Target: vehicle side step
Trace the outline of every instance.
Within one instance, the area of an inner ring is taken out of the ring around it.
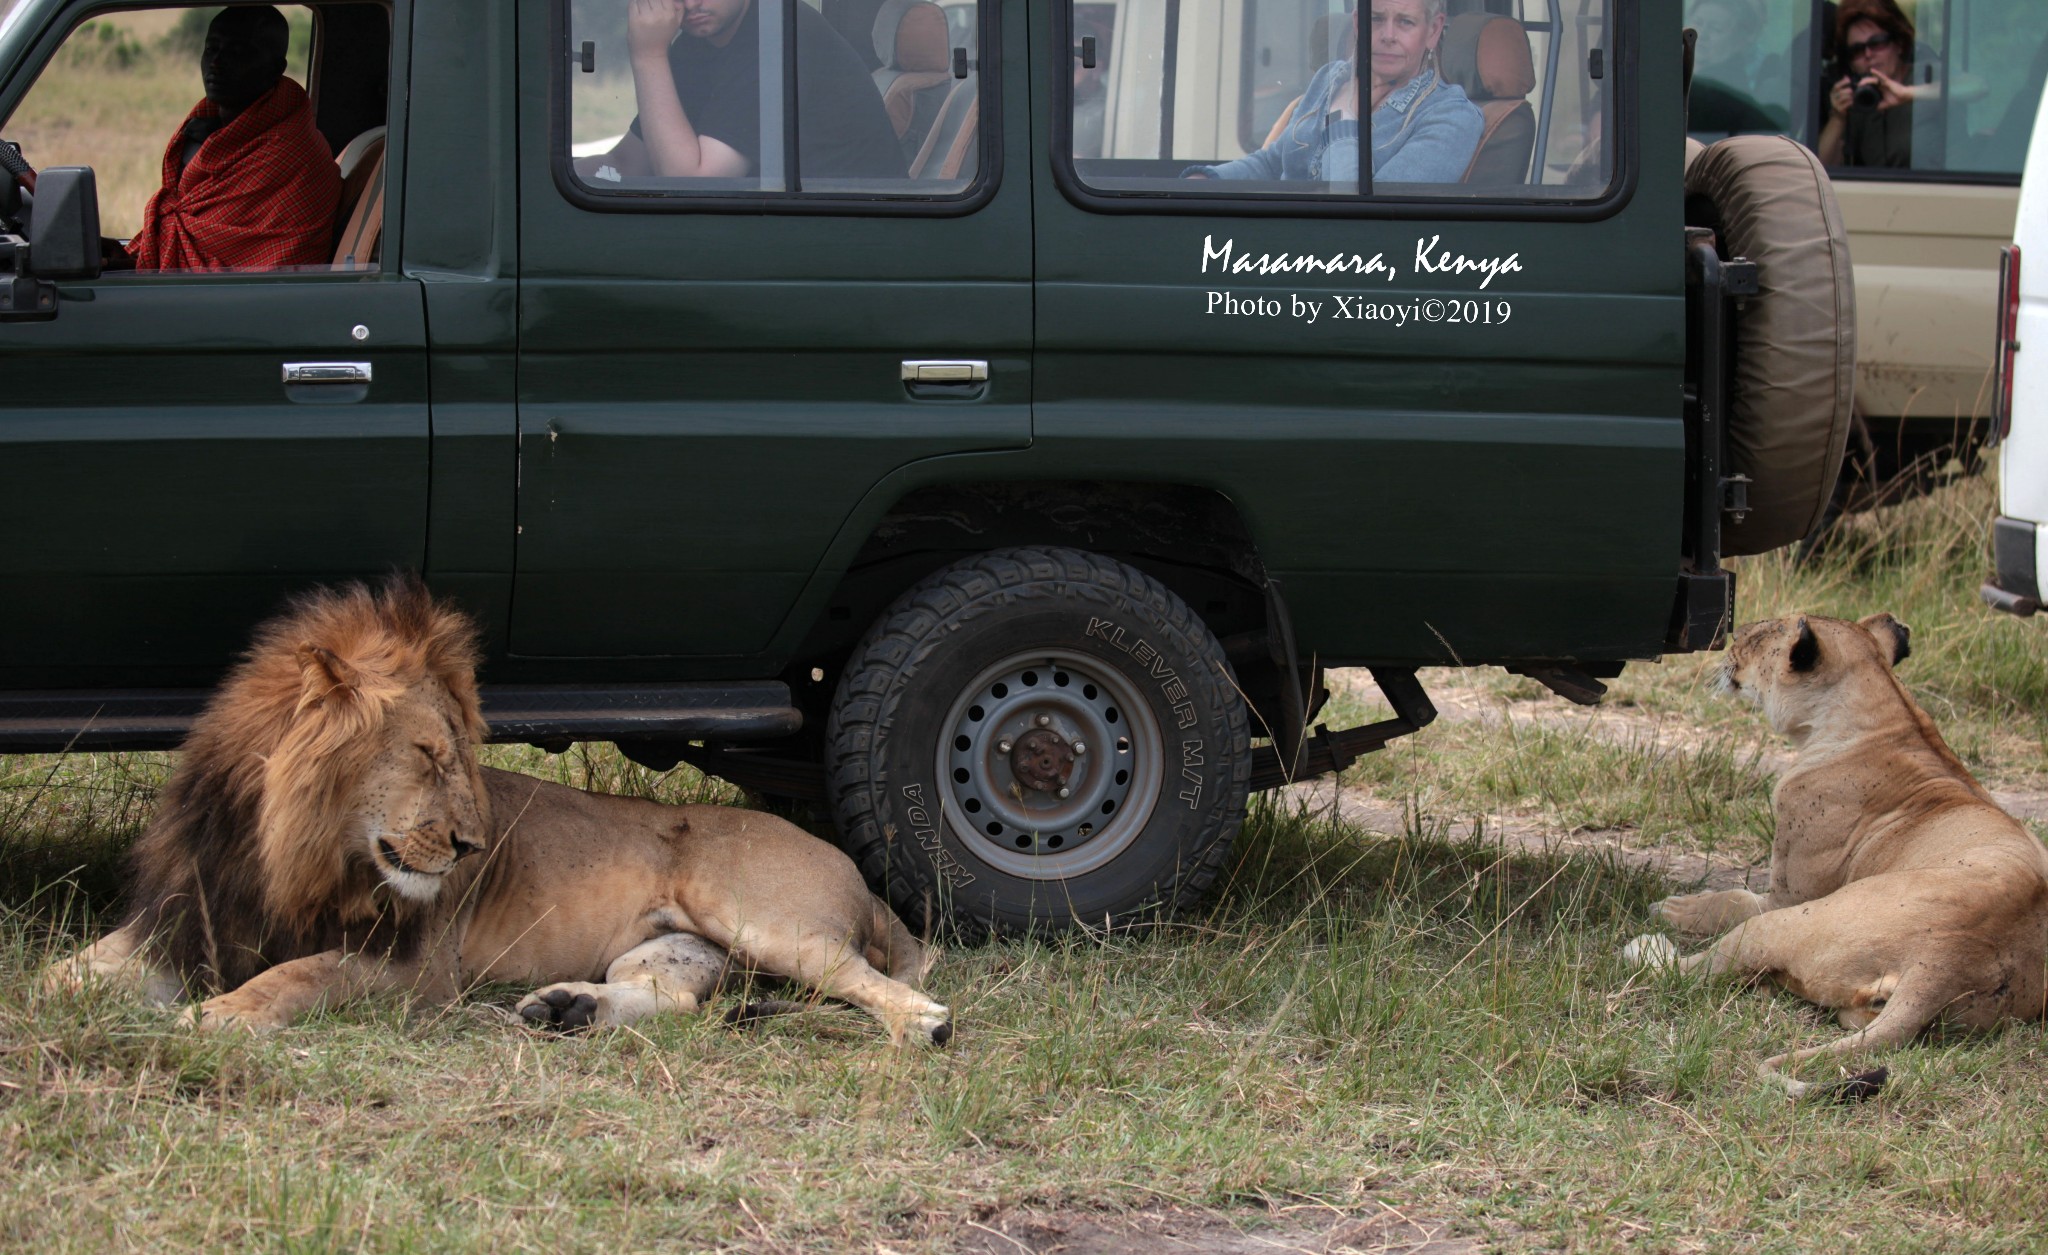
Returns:
[[[555,749],[576,741],[635,741],[676,739],[760,740],[790,735],[802,728],[803,714],[793,705],[787,685],[780,681],[738,681],[659,685],[487,686],[482,689],[484,713],[494,743],[524,742]]]
[[[556,750],[576,741],[715,739],[733,741],[768,739],[795,733],[803,723],[786,685],[778,680],[655,685],[629,684],[566,686],[518,685],[484,686],[480,692],[493,743],[529,743]],[[211,692],[202,689],[19,692],[0,695],[0,753],[167,749],[179,746]]]
[[[1415,669],[1370,668],[1373,678],[1396,712],[1396,717],[1360,727],[1333,732],[1321,724],[1301,746],[1299,768],[1290,775],[1273,745],[1255,748],[1249,789],[1257,792],[1339,771],[1365,754],[1382,749],[1390,741],[1417,731],[1434,720],[1437,712],[1416,677]]]
[[[129,750],[171,748],[179,744],[210,693],[206,690],[160,689],[105,691],[20,691],[0,695],[0,753],[51,753],[75,750]]]

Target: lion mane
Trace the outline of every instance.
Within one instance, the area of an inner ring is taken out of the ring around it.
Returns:
[[[377,750],[373,731],[410,685],[436,677],[454,698],[474,744],[486,734],[474,679],[479,653],[470,621],[436,601],[417,577],[396,574],[374,587],[360,583],[309,592],[292,600],[285,614],[266,623],[195,722],[157,811],[129,857],[134,907],[128,921],[150,936],[154,954],[188,984],[216,991],[234,988],[276,963],[337,948],[377,950],[402,961],[418,951],[426,913],[380,886],[372,870],[345,858],[350,800]]]

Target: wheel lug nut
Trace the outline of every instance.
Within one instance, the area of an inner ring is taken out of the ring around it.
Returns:
[[[1072,752],[1077,756],[1083,755],[1088,751],[1085,743],[1078,740],[1072,743]]]
[[[1011,752],[1013,748],[1013,743],[1006,739],[999,741],[997,746],[999,753],[1007,754]]]
[[[1051,722],[1051,718],[1049,714],[1041,714],[1036,717],[1036,725],[1040,727],[1048,727]]]
[[[1057,797],[1064,799],[1070,797],[1070,788],[1063,786],[1057,792]]]

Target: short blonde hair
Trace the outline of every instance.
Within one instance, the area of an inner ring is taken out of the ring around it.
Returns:
[[[1422,0],[1424,20],[1446,17],[1448,0]],[[1353,15],[1355,19],[1362,13],[1368,13],[1373,6],[1374,0],[1362,0]]]

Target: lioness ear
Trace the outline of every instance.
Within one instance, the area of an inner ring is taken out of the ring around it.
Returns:
[[[328,648],[305,642],[297,650],[304,683],[303,700],[307,702],[321,701],[331,696],[351,695],[361,687],[361,676],[356,669]]]
[[[1910,628],[1887,612],[1881,612],[1861,619],[1858,623],[1874,636],[1883,650],[1887,651],[1894,668],[1910,656]]]
[[[1790,668],[1796,672],[1804,672],[1812,670],[1818,662],[1819,652],[1818,642],[1805,615],[1798,619],[1798,635],[1789,655]]]

